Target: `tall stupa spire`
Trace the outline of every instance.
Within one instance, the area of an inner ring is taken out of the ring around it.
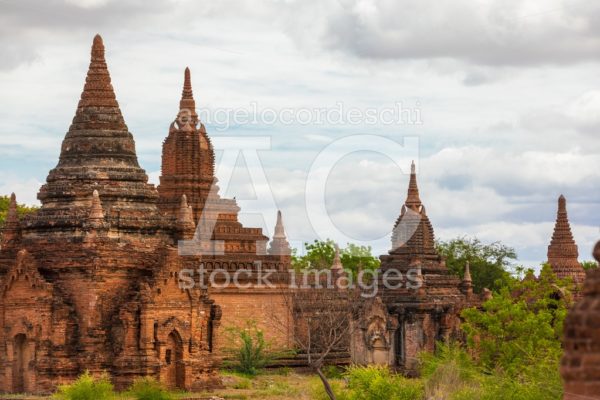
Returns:
[[[100,35],[96,35],[93,40],[90,63],[87,74],[85,84],[74,120],[72,128],[83,129],[96,129],[110,126],[113,129],[127,129],[116,98],[105,58],[105,49],[102,37]],[[97,118],[102,115],[109,118]]]
[[[195,125],[198,120],[198,116],[196,112],[195,100],[194,100],[192,87],[191,80],[191,73],[189,67],[186,67],[184,74],[184,83],[182,92],[182,96],[180,102],[180,108],[178,116],[178,122],[186,124],[187,118],[191,118],[192,125]]]
[[[277,215],[277,219],[274,231],[273,239],[270,244],[269,249],[269,254],[286,256],[291,254],[291,249],[287,240],[283,223],[282,218],[282,214],[280,210],[278,210]]]
[[[157,212],[156,201],[158,194],[152,185],[147,184],[148,178],[146,173],[139,165],[136,153],[135,142],[125,123],[114,92],[105,57],[105,47],[101,36],[96,35],[91,46],[90,62],[81,96],[74,117],[62,143],[60,156],[57,166],[49,172],[46,183],[40,190],[38,197],[42,204],[39,214],[42,218],[37,221],[40,225],[48,223],[52,226],[73,226],[84,222],[84,216],[89,213],[90,196],[96,189],[105,208],[107,223],[110,218],[117,216],[121,224],[137,224],[135,217],[127,218],[140,213],[151,215]],[[59,225],[58,220],[69,220],[63,222]]]
[[[116,98],[105,58],[105,49],[103,41],[100,35],[96,35],[93,40],[90,62],[84,86],[76,112],[63,143],[58,167],[68,166],[80,169],[85,166],[105,166],[109,164],[139,168],[133,138],[126,125]]]
[[[582,284],[585,279],[585,272],[578,260],[578,248],[573,237],[567,213],[565,196],[560,195],[558,202],[558,207],[556,220],[554,230],[550,244],[548,247],[548,262],[557,276],[561,278],[572,277],[576,284]]]
[[[405,204],[407,207],[416,210],[422,205],[421,198],[420,200],[416,176],[416,168],[415,163],[416,162],[412,161],[411,166],[411,171],[407,197]]]
[[[198,119],[193,94],[190,69],[186,68],[184,72],[183,87],[177,116],[170,126],[168,135],[163,144],[160,183],[157,189],[160,195],[159,206],[163,212],[173,216],[177,216],[181,195],[186,194],[189,205],[193,208],[195,218],[199,220],[205,206],[210,193],[218,194],[217,180],[214,173],[214,165],[215,157],[213,148],[204,126]]]
[[[392,252],[397,252],[415,255],[426,255],[437,256],[434,246],[434,231],[421,200],[417,183],[415,161],[411,162],[411,171],[406,200],[401,209],[400,215],[396,221],[392,233]]]

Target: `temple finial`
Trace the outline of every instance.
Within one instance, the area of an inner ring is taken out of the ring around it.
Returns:
[[[192,92],[191,79],[191,75],[189,67],[186,67],[184,74],[184,82],[183,97],[187,97],[191,98],[193,93]]]
[[[418,187],[416,177],[416,168],[414,159],[411,164],[411,172],[406,203],[405,201],[406,206],[414,210],[420,207],[422,203],[420,199]]]
[[[335,253],[333,262],[331,268],[331,270],[336,271],[341,271],[343,270],[343,266],[341,261],[340,254],[339,246],[336,244],[334,244],[335,249]]]
[[[561,212],[565,212],[566,214],[566,198],[561,194],[558,199],[558,211]]]
[[[280,210],[278,210],[276,224],[274,232],[274,238],[286,238],[285,232],[282,220],[282,214]]]
[[[472,295],[473,293],[472,279],[470,269],[470,265],[469,261],[466,261],[463,278],[460,286],[462,293],[466,295],[468,300]]]
[[[88,219],[92,222],[100,223],[104,221],[104,214],[101,202],[98,191],[94,189],[92,196],[92,201],[89,214]]]
[[[194,126],[198,120],[198,116],[196,112],[195,100],[194,100],[192,87],[191,80],[191,74],[190,70],[187,66],[184,72],[184,83],[182,92],[182,96],[180,102],[180,110],[178,116],[178,120],[180,124],[186,126],[191,121]]]
[[[181,239],[189,239],[194,236],[195,230],[195,226],[192,207],[188,205],[187,197],[184,193],[181,197],[180,207],[178,215],[177,224]]]
[[[17,205],[16,197],[15,193],[12,193],[10,197],[9,207],[8,209],[5,227],[8,228],[15,227],[19,225],[19,221]]]
[[[116,130],[127,129],[122,116],[111,82],[110,75],[105,58],[105,49],[102,38],[97,34],[93,40],[91,51],[91,57],[84,87],[72,125],[70,130],[97,130],[106,126]]]
[[[278,210],[277,215],[277,219],[272,240],[269,247],[268,253],[273,255],[277,255],[288,256],[291,254],[291,249],[287,240],[283,223],[282,218],[282,214],[280,210]]]
[[[471,283],[472,281],[472,279],[470,269],[470,264],[468,260],[465,265],[465,267],[463,279],[464,282],[467,282]]]
[[[93,40],[93,43],[91,52],[92,56],[92,60],[100,61],[104,61],[105,49],[102,37],[98,34],[96,34]]]
[[[2,229],[1,242],[2,246],[10,246],[15,243],[18,242],[21,236],[21,226],[18,214],[17,204],[16,197],[14,193],[12,193],[10,199],[8,211],[5,223]]]

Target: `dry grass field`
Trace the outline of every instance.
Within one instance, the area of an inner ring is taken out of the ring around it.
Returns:
[[[248,400],[252,399],[261,400],[305,400],[314,399],[315,388],[319,387],[320,382],[316,376],[303,374],[286,370],[269,372],[250,378],[233,373],[223,372],[223,378],[224,388],[208,393],[181,393],[176,396],[182,400],[186,399],[195,400],[222,399]],[[52,397],[41,397],[22,395],[0,395],[0,400],[47,400]],[[130,400],[125,395],[118,396],[118,400]]]

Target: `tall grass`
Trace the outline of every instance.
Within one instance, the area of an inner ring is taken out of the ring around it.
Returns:
[[[174,397],[161,383],[150,377],[145,377],[143,378],[136,379],[126,394],[132,398],[138,400],[173,400]]]

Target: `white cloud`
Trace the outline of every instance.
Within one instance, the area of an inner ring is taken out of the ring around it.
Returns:
[[[104,36],[113,83],[126,120],[135,137],[140,161],[156,183],[160,166],[160,146],[178,106],[183,68],[189,64],[199,109],[246,108],[255,101],[262,108],[321,108],[343,103],[345,108],[378,108],[420,102],[424,125],[346,125],[340,124],[276,126],[261,124],[240,125],[223,132],[207,126],[212,137],[263,135],[271,137],[274,149],[260,153],[277,204],[282,210],[291,239],[309,240],[316,235],[308,221],[304,196],[306,173],[320,150],[334,139],[355,134],[379,134],[400,142],[407,136],[420,138],[419,181],[423,200],[439,237],[446,238],[466,234],[514,245],[525,260],[543,259],[554,216],[556,196],[565,193],[582,256],[597,235],[600,162],[596,132],[600,126],[600,88],[597,84],[600,29],[595,25],[600,6],[592,2],[559,0],[422,2],[353,0],[308,2],[292,1],[143,1],[34,2],[27,0],[19,2],[0,2],[0,105],[0,193],[17,192],[20,201],[34,203],[40,184],[57,160],[61,141],[71,121],[85,78],[92,36],[99,31]],[[390,231],[405,196],[408,177],[383,157],[359,154],[336,165],[327,186],[328,206],[335,224],[355,238],[376,238]],[[240,179],[229,188],[226,195],[242,197],[253,191]],[[375,241],[377,253],[385,252],[390,242],[385,238]],[[265,203],[264,213],[274,213]],[[241,219],[253,223],[250,215]]]

